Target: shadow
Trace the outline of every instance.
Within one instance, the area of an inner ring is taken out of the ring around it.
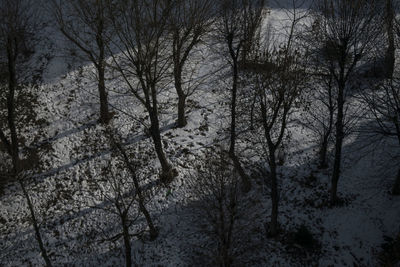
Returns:
[[[211,236],[207,236],[208,230],[204,228],[207,224],[207,220],[203,212],[198,212],[203,208],[208,205],[205,201],[192,200],[184,204],[166,201],[170,204],[164,209],[152,212],[152,216],[156,221],[160,231],[157,239],[153,241],[141,240],[134,238],[131,240],[132,246],[133,261],[139,266],[211,266],[210,261],[217,250],[217,241]],[[235,261],[250,264],[251,260],[246,257],[250,253],[256,254],[254,250],[254,243],[261,243],[259,230],[262,225],[255,223],[241,227],[240,226],[243,221],[238,220],[233,238],[236,242],[233,243],[234,248],[239,247],[239,241],[241,246],[249,246],[243,249],[242,256]],[[108,262],[109,256],[114,252],[110,252],[98,254],[94,253],[90,255],[91,261],[77,257],[74,263],[79,266],[84,266],[93,265],[98,258],[108,255],[103,260],[102,265],[112,265]],[[119,245],[120,252],[119,259],[123,262],[124,252],[124,248],[121,239]],[[250,239],[253,239],[253,244],[249,244]],[[248,213],[254,209],[247,209]],[[141,219],[141,223],[146,223]]]
[[[276,239],[268,239],[265,235],[264,223],[269,220],[270,204],[268,188],[264,188],[263,177],[253,177],[254,186],[250,193],[245,195],[244,202],[250,207],[246,210],[250,215],[240,216],[244,221],[238,224],[246,226],[238,234],[246,246],[239,266],[265,266],[290,264],[307,266],[337,258],[350,260],[361,257],[364,251],[370,251],[380,242],[379,237],[369,235],[367,230],[379,233],[389,231],[391,226],[396,224],[399,204],[391,200],[380,180],[369,173],[373,166],[365,167],[366,157],[361,157],[357,163],[354,158],[369,151],[368,142],[372,139],[363,133],[356,133],[344,147],[345,158],[342,177],[339,183],[339,190],[344,197],[352,196],[351,202],[347,206],[330,208],[313,206],[313,203],[325,197],[321,194],[328,192],[329,176],[323,171],[316,170],[316,166],[308,162],[296,166],[280,167],[281,202],[279,219],[282,229],[281,235]],[[209,258],[213,256],[216,240],[209,236],[210,228],[203,211],[210,203],[206,201],[207,197],[199,199],[191,197],[190,184],[179,184],[179,188],[171,185],[171,197],[159,193],[152,201],[150,212],[160,230],[160,236],[153,242],[132,238],[132,251],[135,256],[133,260],[138,266],[207,266]],[[56,218],[42,222],[44,237],[56,263],[60,265],[92,266],[97,264],[111,266],[123,264],[124,250],[121,239],[112,245],[115,249],[105,248],[100,243],[93,243],[92,251],[86,251],[85,242],[88,242],[85,233],[93,231],[93,242],[98,242],[98,236],[104,231],[119,233],[118,223],[106,220],[106,218],[88,216],[96,210],[105,208],[111,203],[103,202],[91,207],[86,207],[72,214],[59,214]],[[301,257],[295,253],[302,250],[297,249],[293,250],[293,246],[287,238],[288,234],[302,224],[307,225],[318,238],[325,254],[306,252]],[[15,254],[24,255],[29,249],[23,246],[24,242],[36,245],[33,230],[28,229],[6,236],[0,257],[4,264],[15,262]],[[69,236],[65,235],[55,240],[53,231],[62,229],[65,224],[76,220],[75,225],[82,219],[85,229],[71,229],[75,235]],[[142,187],[149,191],[158,186],[158,181],[152,181]],[[146,138],[142,135],[129,138],[125,144]],[[310,173],[315,172],[315,179],[308,184],[304,184]],[[372,259],[367,258],[360,262],[368,266]],[[146,222],[141,218],[136,222],[143,226]],[[354,241],[361,245],[360,249],[353,247]],[[187,177],[182,177],[182,183],[188,183]],[[359,127],[365,127],[375,122],[368,122]],[[129,191],[125,195],[133,195],[135,191]],[[338,250],[330,249],[336,245],[340,246]],[[65,247],[71,247],[73,251],[66,251]],[[350,236],[347,226],[352,229]],[[381,219],[383,210],[386,215]],[[181,201],[179,197],[184,197],[185,201]],[[183,187],[184,192],[177,192]],[[301,154],[302,150],[293,152]],[[383,221],[376,225],[378,219]]]
[[[110,201],[102,202],[98,204],[88,207],[86,207],[72,214],[63,214],[54,219],[48,219],[40,224],[43,232],[45,228],[46,229],[51,229],[56,227],[53,226],[61,225],[65,224],[69,222],[80,218],[83,220],[84,217],[92,213],[96,210],[103,210],[110,206],[115,205]],[[30,235],[34,236],[34,230],[29,227],[31,229],[23,231],[20,231],[13,236],[14,240],[18,240],[19,238],[23,239]],[[160,182],[157,180],[153,180],[146,184],[141,187],[142,192],[150,191],[160,185]],[[136,194],[136,190],[132,190],[124,193],[123,197],[128,197],[133,198]],[[17,243],[9,249],[13,250],[20,245]],[[30,242],[34,243],[37,242],[35,238]],[[144,221],[144,218],[140,218],[142,219],[137,222]]]
[[[38,182],[42,181],[46,178],[57,174],[63,171],[65,171],[77,165],[94,160],[95,159],[103,157],[110,154],[112,150],[105,150],[91,155],[85,155],[82,157],[74,160],[67,164],[36,174],[31,177],[35,179],[34,180]],[[83,130],[92,127],[96,125],[96,121],[82,126],[65,132],[58,135],[54,137],[39,143],[38,146],[41,145],[48,144],[55,140]],[[121,144],[124,146],[132,145],[140,142],[151,137],[144,134],[133,136],[128,136],[126,140]],[[171,123],[160,128],[160,132],[162,133],[172,129],[175,127],[175,123]]]
[[[55,141],[83,131],[90,128],[95,127],[98,123],[99,122],[95,120],[84,124],[78,127],[64,131],[46,139],[30,145],[25,147],[22,151],[25,149],[29,150],[30,149],[37,149],[43,146],[49,145],[50,144]]]

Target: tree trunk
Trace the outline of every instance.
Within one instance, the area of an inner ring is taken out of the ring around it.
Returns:
[[[344,93],[345,83],[342,78],[339,83],[338,90],[338,114],[336,124],[335,152],[334,164],[331,185],[331,194],[330,199],[331,205],[335,205],[337,202],[337,191],[338,183],[340,176],[341,168],[341,164],[342,148],[344,136],[344,128],[343,124],[344,116]],[[343,75],[340,76],[343,77]]]
[[[395,195],[400,195],[400,169],[399,167],[395,183],[394,184],[392,190],[392,194]]]
[[[235,155],[235,150],[236,132],[236,108],[237,92],[238,76],[238,72],[237,59],[236,59],[232,57],[233,61],[233,79],[232,83],[231,102],[231,117],[230,138],[230,145],[229,152],[230,156]]]
[[[98,88],[100,99],[100,122],[104,124],[108,124],[110,117],[108,107],[108,103],[107,94],[105,86],[105,71],[103,66],[99,66],[98,71],[99,78],[98,83]]]
[[[338,182],[340,177],[341,165],[341,154],[343,138],[337,136],[336,139],[335,152],[335,156],[333,172],[331,184],[331,195],[330,199],[331,205],[335,205],[337,202],[337,192]]]
[[[218,194],[218,203],[219,215],[219,219],[217,227],[217,233],[219,233],[219,255],[218,255],[220,259],[219,265],[224,266],[226,266],[227,259],[229,254],[228,249],[227,230],[228,232],[227,227],[225,221],[225,211],[224,202],[226,195],[224,184],[220,183],[222,184],[218,184],[219,189]]]
[[[38,242],[41,253],[42,256],[45,262],[47,267],[51,267],[52,265],[50,260],[48,256],[42,240],[38,224],[36,218],[33,205],[31,201],[28,193],[22,181],[20,179],[19,182],[27,202],[28,207],[31,215],[32,222],[34,229],[37,242]]]
[[[135,187],[138,197],[139,209],[143,214],[144,215],[149,228],[150,238],[150,240],[154,240],[158,237],[158,232],[154,225],[153,221],[145,205],[145,199],[138,181],[136,175],[131,167],[130,163],[128,161],[130,171],[131,171],[132,176]],[[126,153],[125,156],[126,158]],[[124,159],[127,160],[129,159]]]
[[[127,219],[127,213],[125,212],[119,216],[121,216],[121,221],[123,229],[123,237],[125,249],[125,257],[126,267],[131,267],[132,265],[131,245],[129,230]]]
[[[163,147],[160,131],[158,115],[159,115],[158,106],[156,85],[153,81],[153,83],[148,85],[147,88],[149,90],[145,90],[146,98],[146,107],[149,114],[151,125],[150,133],[153,140],[157,156],[160,162],[162,168],[162,172],[160,176],[160,180],[164,183],[170,183],[173,179],[173,178],[177,176],[177,171],[172,167],[167,158],[164,152]]]
[[[395,62],[395,49],[394,28],[394,13],[393,4],[392,0],[386,0],[386,9],[385,20],[388,44],[388,45],[385,56],[385,77],[389,79],[393,77],[394,66]]]
[[[108,103],[107,94],[105,86],[105,47],[103,34],[104,28],[104,18],[100,17],[98,22],[96,40],[99,51],[99,56],[97,68],[98,74],[98,86],[100,101],[100,122],[104,124],[108,123],[110,118],[109,117]],[[98,13],[101,15],[103,11],[99,10]]]
[[[246,193],[250,191],[251,189],[251,184],[250,179],[242,167],[238,157],[237,156],[233,154],[234,155],[230,155],[231,158],[234,164],[235,169],[237,170],[241,178],[242,184],[241,188],[244,193]]]
[[[178,116],[177,125],[180,129],[181,128],[187,125],[187,122],[185,114],[186,99],[186,95],[182,92],[184,91],[180,91],[180,93],[178,93]],[[179,92],[178,89],[177,92]]]
[[[7,108],[8,114],[7,119],[11,137],[11,142],[9,143],[13,166],[13,173],[17,179],[20,171],[19,164],[19,147],[15,122],[15,92],[17,87],[16,68],[16,61],[18,53],[18,43],[16,37],[12,36],[8,36],[6,48],[8,64],[8,83]],[[47,267],[51,267],[52,266],[44,246],[39,229],[36,218],[33,205],[30,198],[28,193],[21,179],[19,179],[19,182],[27,202],[28,208],[30,212],[33,226],[42,256],[45,262]],[[2,139],[5,138],[4,133]]]
[[[269,162],[270,168],[271,174],[270,172],[271,186],[271,199],[272,203],[271,216],[269,231],[268,235],[272,237],[276,236],[278,233],[278,208],[279,198],[278,191],[277,174],[276,170],[277,168],[275,156],[275,151],[274,149],[270,149],[269,154],[270,152],[270,158]]]
[[[145,199],[138,181],[136,175],[136,173],[132,173],[133,177],[133,179],[136,190],[138,197],[139,208],[140,210],[143,214],[144,215],[149,228],[150,238],[151,240],[155,240],[157,238],[158,234],[158,232],[154,225],[153,221],[145,205]],[[132,172],[132,168],[131,171]]]
[[[181,128],[187,125],[187,121],[185,115],[185,114],[186,96],[182,95],[184,96],[179,96],[178,105],[178,117],[177,126]]]
[[[333,126],[334,108],[332,92],[332,75],[330,75],[328,83],[328,100],[329,118],[328,126],[323,136],[323,137],[320,150],[320,159],[319,168],[323,169],[328,167],[327,159],[327,155],[329,142],[329,138],[331,135]]]
[[[392,194],[395,195],[400,195],[400,167],[399,167],[396,179],[392,189]],[[398,142],[400,146],[400,128],[399,121],[396,117],[395,124],[395,126],[397,134]]]
[[[236,106],[237,98],[238,76],[238,65],[237,58],[235,57],[233,52],[231,52],[231,55],[233,63],[233,79],[232,83],[231,102],[231,114],[230,137],[230,143],[229,154],[234,163],[235,168],[238,172],[241,177],[242,183],[242,188],[243,192],[249,192],[251,189],[251,183],[249,178],[244,171],[240,163],[240,162],[235,153],[236,133]],[[233,51],[233,47],[230,47],[230,50]]]
[[[171,165],[168,161],[163,149],[162,141],[160,133],[159,123],[157,114],[154,114],[154,112],[150,112],[151,127],[150,132],[151,132],[151,136],[153,140],[157,156],[161,165],[162,170],[161,179],[164,182],[170,182],[170,180],[174,177],[169,177],[173,174],[171,172],[173,168]]]
[[[158,231],[157,230],[154,226],[152,219],[145,205],[145,199],[143,194],[139,183],[137,179],[136,172],[134,168],[131,164],[129,159],[125,151],[120,144],[112,139],[113,144],[114,144],[121,153],[126,164],[132,176],[132,178],[138,197],[139,208],[145,217],[147,223],[149,227],[150,235],[150,239],[152,240],[156,239],[158,235]]]
[[[155,240],[158,236],[158,231],[155,227],[153,223],[152,219],[149,213],[144,204],[144,200],[142,195],[140,196],[139,197],[139,206],[140,210],[143,214],[149,227],[150,239],[151,240]]]
[[[180,63],[179,58],[175,59],[174,60],[174,81],[175,87],[178,97],[178,112],[177,127],[181,128],[187,125],[187,120],[186,122],[185,112],[186,96],[183,90],[182,85],[182,75],[180,67]]]
[[[328,141],[328,139],[330,134],[326,133],[323,137],[319,154],[320,156],[319,164],[318,168],[323,169],[328,167],[327,160]]]

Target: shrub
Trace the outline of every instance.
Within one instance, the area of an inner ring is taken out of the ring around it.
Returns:
[[[314,244],[314,239],[312,234],[309,230],[306,225],[303,224],[298,228],[294,234],[294,242],[297,244],[307,248],[312,248]]]

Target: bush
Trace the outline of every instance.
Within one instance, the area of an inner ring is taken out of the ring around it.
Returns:
[[[298,228],[294,234],[294,242],[299,245],[306,248],[312,248],[314,244],[314,239],[312,234],[307,227],[303,224]]]

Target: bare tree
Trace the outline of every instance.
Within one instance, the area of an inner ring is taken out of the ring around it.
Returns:
[[[74,0],[66,2],[56,0],[52,0],[52,8],[54,16],[63,35],[84,53],[88,60],[90,60],[96,68],[97,74],[98,89],[100,101],[100,122],[107,124],[110,118],[107,93],[105,81],[107,49],[111,36],[111,22],[106,13],[106,0]]]
[[[165,182],[171,181],[178,173],[169,162],[164,152],[160,131],[158,95],[162,89],[165,89],[165,79],[168,74],[168,69],[170,66],[170,59],[168,51],[167,29],[167,24],[170,17],[173,4],[173,0],[157,0],[153,1],[137,0],[121,1],[110,2],[109,9],[110,13],[113,19],[113,28],[116,33],[119,42],[115,44],[121,52],[121,56],[114,56],[114,62],[118,70],[133,96],[142,104],[149,116],[151,126],[150,129],[150,134],[153,140],[156,152],[162,168],[161,180]]]
[[[379,134],[385,137],[395,138],[400,148],[400,79],[399,74],[395,72],[391,79],[385,80],[375,86],[370,90],[363,92],[362,97],[365,102],[368,106],[370,111],[370,119],[376,120],[376,124],[365,130],[370,133]],[[392,193],[395,195],[400,195],[400,169],[399,167],[395,182],[392,189]],[[399,159],[399,155],[393,159],[397,163]]]
[[[209,30],[212,23],[212,19],[213,1],[209,0],[177,0],[174,5],[169,22],[172,40],[172,46],[173,68],[175,88],[178,96],[178,112],[177,127],[183,127],[187,124],[185,113],[186,100],[193,92],[194,88],[185,85],[187,83],[184,78],[185,65],[187,62],[193,49],[202,41],[202,39]]]
[[[31,222],[33,226],[36,240],[37,240],[42,257],[47,267],[51,267],[53,265],[52,264],[48,255],[45,247],[44,244],[40,230],[39,224],[36,215],[35,208],[31,200],[31,198],[27,189],[24,183],[24,179],[27,177],[21,173],[20,172],[20,177],[18,177],[18,181],[21,187],[22,191],[27,203],[29,212],[31,217]]]
[[[345,119],[346,100],[350,92],[352,79],[361,63],[365,63],[367,58],[368,48],[371,48],[378,35],[377,16],[378,15],[376,1],[356,0],[357,1],[343,0],[321,0],[316,3],[315,8],[317,12],[314,17],[317,22],[314,25],[318,38],[315,39],[315,44],[320,45],[321,51],[321,55],[326,63],[320,66],[326,68],[334,80],[337,91],[336,99],[337,105],[337,113],[335,125],[335,152],[331,190],[331,204],[337,203],[337,190],[341,167],[342,151],[343,141],[345,137],[345,131],[344,127]]]
[[[266,153],[270,170],[269,178],[271,183],[271,198],[272,202],[271,219],[269,230],[269,236],[275,236],[278,232],[278,215],[279,193],[277,168],[278,164],[277,151],[281,147],[291,112],[304,84],[305,75],[301,60],[303,59],[298,52],[295,51],[290,47],[283,48],[271,51],[269,61],[273,61],[276,66],[272,72],[259,75],[256,76],[255,85],[258,92],[258,100],[260,111],[261,121],[265,142]]]
[[[336,87],[334,86],[332,77],[327,77],[323,74],[318,74],[315,79],[316,85],[309,88],[309,91],[304,94],[307,98],[308,104],[304,106],[305,110],[305,115],[301,122],[303,126],[311,130],[318,143],[318,167],[322,169],[328,167],[328,154],[332,141],[332,137],[334,130],[334,124],[336,107],[335,96],[335,91]]]
[[[137,235],[141,233],[141,231],[132,235],[130,228],[137,220],[139,216],[139,212],[135,209],[135,205],[137,196],[132,190],[132,185],[130,180],[124,172],[118,157],[113,155],[113,159],[109,159],[101,168],[101,175],[95,174],[90,174],[95,170],[88,170],[89,175],[88,183],[91,189],[87,192],[90,200],[94,198],[96,202],[101,201],[102,205],[100,206],[95,206],[92,208],[100,209],[106,213],[117,217],[119,221],[118,224],[119,229],[117,234],[110,237],[111,233],[102,233],[106,237],[101,237],[101,241],[111,241],[115,242],[122,238],[124,247],[125,257],[125,265],[128,267],[132,266],[132,252],[131,239],[133,235]]]
[[[19,87],[17,66],[20,58],[26,48],[35,27],[35,12],[33,11],[32,2],[28,0],[18,0],[14,1],[8,0],[0,0],[0,45],[5,54],[4,58],[6,62],[7,70],[6,78],[7,82],[7,121],[9,134],[9,138],[3,129],[0,129],[0,139],[5,146],[8,153],[11,156],[13,169],[13,175],[18,181],[21,187],[28,206],[37,241],[43,258],[47,266],[52,266],[44,246],[35,214],[34,207],[32,203],[23,181],[22,168],[21,164],[19,146],[19,141],[16,124],[16,98],[15,100],[16,91]]]
[[[278,176],[278,165],[284,163],[279,158],[283,146],[283,142],[293,109],[298,102],[302,91],[306,84],[306,59],[298,47],[297,40],[297,26],[306,15],[302,12],[297,11],[297,2],[292,2],[295,4],[292,9],[288,9],[288,18],[290,22],[284,41],[279,41],[273,40],[273,35],[268,34],[264,42],[255,48],[254,57],[250,59],[253,67],[249,69],[249,84],[254,84],[254,90],[257,94],[256,105],[258,109],[257,118],[258,126],[259,131],[255,130],[256,137],[263,136],[260,140],[261,145],[269,167],[270,173],[265,179],[269,182],[271,191],[270,192],[272,202],[271,217],[268,232],[269,236],[276,236],[278,233],[279,187]]]
[[[137,200],[140,212],[144,215],[149,228],[150,235],[150,239],[152,240],[156,239],[158,235],[158,231],[154,225],[153,221],[146,207],[145,195],[139,183],[139,180],[137,176],[135,163],[132,163],[128,156],[127,152],[125,150],[118,140],[116,140],[114,132],[113,134],[110,128],[108,132],[109,137],[112,147],[121,155],[122,159],[130,173],[134,187],[137,196]]]
[[[90,173],[88,181],[90,188],[86,193],[92,202],[92,198],[96,203],[101,201],[102,205],[94,205],[93,208],[100,209],[109,215],[114,216],[119,220],[117,221],[118,229],[116,232],[104,231],[100,241],[110,241],[115,242],[122,239],[125,257],[125,265],[128,267],[136,265],[132,256],[132,237],[139,237],[143,235],[144,231],[143,227],[136,225],[142,213],[147,218],[148,214],[144,200],[144,190],[138,186],[138,182],[137,165],[131,162],[126,163],[124,157],[118,149],[117,140],[112,139],[110,143],[113,148],[111,156],[106,160],[98,170],[89,169],[88,172]],[[153,233],[154,227],[151,220],[150,229],[150,239],[156,238]]]
[[[320,67],[326,65],[325,57],[321,57],[321,47],[315,43],[321,42],[322,37],[319,31],[320,22],[317,18],[306,30],[301,37],[306,50],[307,50],[310,64],[309,71],[310,77],[313,81],[313,84],[305,91],[305,101],[307,104],[303,106],[305,113],[305,115],[301,122],[303,126],[311,130],[318,144],[318,154],[319,168],[327,168],[329,164],[327,158],[330,146],[332,142],[332,137],[334,133],[334,123],[337,106],[336,97],[337,92],[333,75],[330,72],[328,68]],[[315,41],[317,38],[318,42]]]
[[[242,178],[244,191],[249,191],[251,187],[250,181],[241,166],[239,160],[235,153],[236,135],[236,124],[237,114],[236,110],[238,89],[239,71],[239,65],[240,61],[246,62],[246,58],[252,47],[256,41],[260,29],[263,16],[264,0],[259,0],[255,1],[249,0],[220,0],[219,12],[221,19],[217,27],[218,34],[222,40],[227,52],[227,59],[232,69],[232,81],[230,111],[231,120],[230,125],[230,141],[229,154]]]
[[[4,130],[0,129],[0,137],[12,159],[13,165],[13,171],[15,175],[18,173],[19,149],[17,131],[15,121],[16,116],[15,111],[16,106],[15,101],[15,95],[18,85],[17,60],[26,41],[31,29],[32,23],[30,19],[31,11],[26,1],[20,0],[15,2],[13,1],[2,0],[0,8],[1,15],[0,26],[0,42],[2,49],[5,53],[5,57],[7,68],[7,88],[8,92],[7,97],[7,117],[9,136],[8,138]]]
[[[241,236],[238,236],[240,227],[238,221],[241,213],[240,200],[239,177],[234,171],[234,167],[226,157],[222,151],[207,151],[205,161],[197,166],[197,174],[192,177],[191,190],[198,202],[198,205],[195,211],[202,219],[197,221],[201,223],[205,220],[207,230],[205,232],[212,241],[212,245],[207,246],[208,251],[206,253],[210,261],[205,264],[217,266],[234,266],[237,259],[236,257],[240,248],[239,240]]]

